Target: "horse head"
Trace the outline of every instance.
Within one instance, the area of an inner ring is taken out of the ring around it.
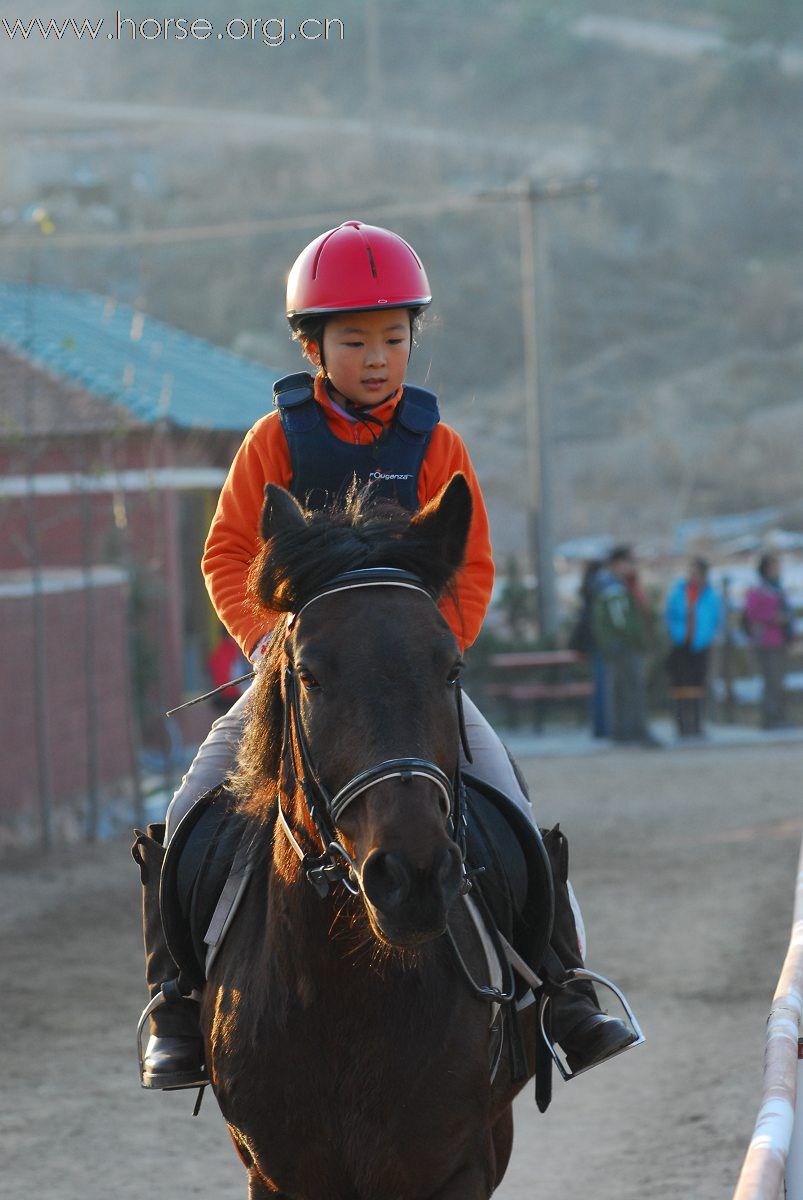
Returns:
[[[370,494],[353,493],[339,511],[307,512],[284,490],[269,484],[262,519],[264,546],[251,573],[251,597],[267,609],[289,614],[276,628],[269,665],[258,680],[252,725],[245,737],[241,763],[252,783],[272,771],[282,780],[277,795],[286,836],[313,880],[324,885],[345,865],[340,880],[361,896],[374,934],[385,944],[410,947],[440,935],[463,879],[462,856],[456,842],[455,788],[460,750],[459,678],[462,662],[457,640],[438,607],[463,560],[471,517],[471,495],[464,476],[456,475],[434,500],[412,518],[396,506],[372,504]],[[288,869],[299,875],[298,860],[287,854]]]

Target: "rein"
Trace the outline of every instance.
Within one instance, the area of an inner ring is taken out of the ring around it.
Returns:
[[[353,801],[378,784],[390,779],[399,779],[408,784],[415,778],[427,778],[436,786],[444,815],[449,820],[453,838],[465,859],[465,812],[459,758],[452,780],[434,762],[414,756],[386,760],[359,772],[333,795],[324,786],[316,769],[301,718],[298,679],[292,662],[288,661],[284,670],[285,692],[284,727],[281,760],[288,765],[301,789],[308,812],[321,844],[321,854],[305,853],[287,820],[279,799],[278,812],[280,824],[302,865],[306,878],[322,898],[339,882],[354,896],[360,893],[357,867],[339,839],[337,825],[344,812]],[[393,586],[424,593],[434,604],[433,594],[415,574],[394,568],[370,568],[347,572],[333,578],[303,604],[288,620],[288,629],[292,628],[306,609],[321,599],[346,590]],[[471,761],[465,725],[459,679],[455,684],[459,734],[466,758]],[[298,745],[302,772],[297,772],[292,749],[292,735]]]

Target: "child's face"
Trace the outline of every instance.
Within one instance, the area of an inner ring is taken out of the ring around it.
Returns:
[[[341,314],[327,319],[323,336],[324,360],[328,376],[335,391],[359,406],[375,405],[392,393],[403,383],[411,348],[410,318],[406,308]]]

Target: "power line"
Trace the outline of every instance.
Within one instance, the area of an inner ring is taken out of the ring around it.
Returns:
[[[360,208],[360,215],[375,218],[388,218],[434,214],[445,211],[459,211],[477,209],[483,202],[482,196],[444,196],[429,201],[401,202],[393,204],[363,205],[344,202],[338,211],[284,216],[259,220],[119,232],[51,234],[48,246],[69,249],[96,246],[100,247],[145,246],[231,239],[314,228],[342,222],[345,214]],[[0,238],[0,249],[31,249],[36,243],[33,237],[13,237]]]

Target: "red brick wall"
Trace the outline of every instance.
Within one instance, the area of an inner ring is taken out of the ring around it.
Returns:
[[[182,699],[184,674],[185,586],[202,591],[199,544],[194,553],[198,562],[182,572],[182,556],[187,559],[178,518],[179,496],[169,490],[36,496],[34,507],[40,561],[44,567],[78,567],[82,564],[119,563],[136,570],[138,581],[137,627],[153,652],[158,647],[157,669],[147,688],[147,709],[157,714]],[[0,473],[5,476],[24,476],[28,468],[44,476],[60,472],[87,474],[112,471],[193,467],[227,468],[240,440],[239,435],[173,431],[161,436],[150,429],[86,433],[81,436],[35,438],[29,460],[23,442],[0,438]],[[0,571],[31,569],[31,545],[25,496],[0,496]],[[153,716],[141,731],[146,741],[158,746],[163,740],[161,716]]]
[[[129,786],[133,771],[129,732],[130,698],[127,658],[126,597],[123,583],[92,588],[91,628],[87,628],[87,595],[73,573],[71,590],[44,595],[44,643],[46,666],[45,699],[53,796],[53,837],[81,829],[89,784],[89,733],[90,689],[94,680],[97,697],[96,741],[98,785],[103,802]],[[36,840],[41,832],[36,733],[34,626],[34,605],[30,596],[0,595],[0,659],[6,703],[0,726],[0,760],[3,764],[0,788],[0,843]],[[94,650],[94,667],[87,673],[87,640]]]

